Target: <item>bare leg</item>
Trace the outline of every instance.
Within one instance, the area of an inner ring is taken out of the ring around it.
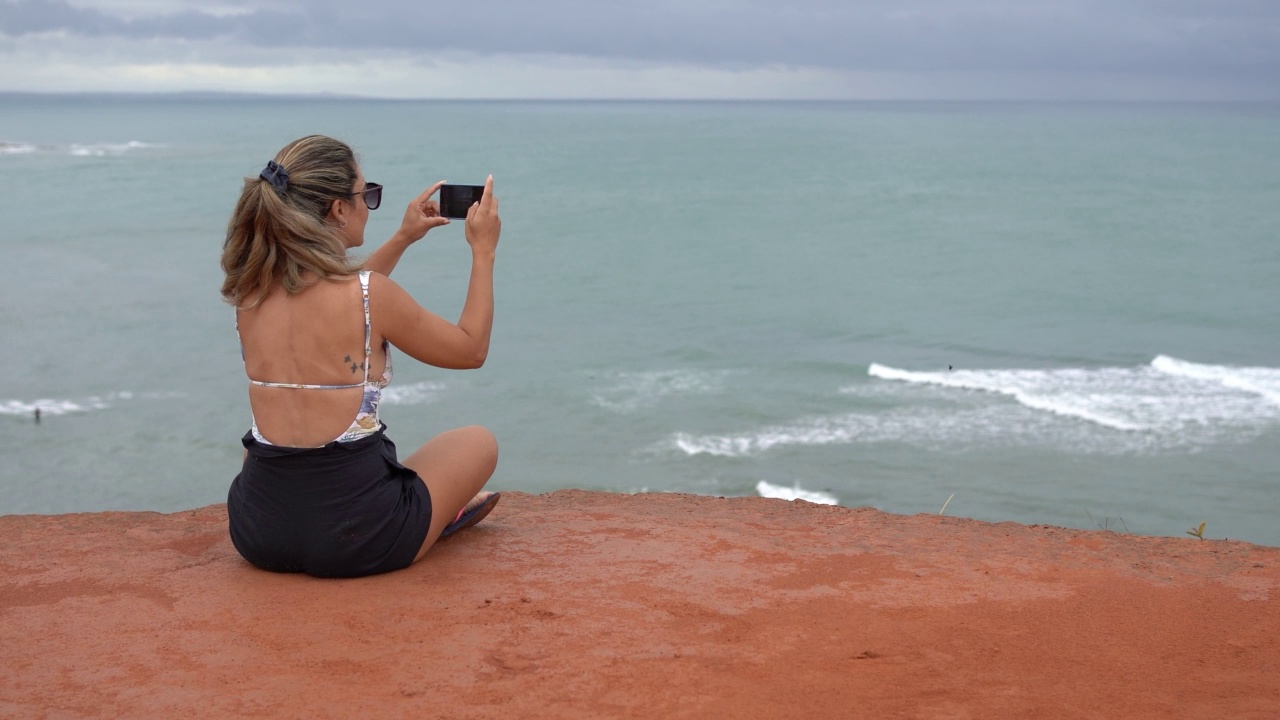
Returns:
[[[431,527],[414,561],[420,560],[462,508],[477,495],[491,476],[496,466],[498,451],[496,440],[490,431],[480,426],[469,426],[441,433],[426,443],[401,463],[414,470],[425,483],[432,501]]]

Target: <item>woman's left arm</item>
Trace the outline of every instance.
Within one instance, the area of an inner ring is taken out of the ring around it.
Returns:
[[[384,275],[389,276],[408,247],[423,237],[430,229],[451,223],[440,215],[438,203],[431,198],[443,183],[442,181],[435,184],[412,201],[407,208],[399,230],[366,260],[365,268]]]

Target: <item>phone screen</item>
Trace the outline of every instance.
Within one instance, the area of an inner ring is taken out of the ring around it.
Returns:
[[[468,210],[472,204],[480,201],[483,195],[484,185],[465,185],[443,184],[439,190],[440,211],[442,216],[456,219],[465,218]]]

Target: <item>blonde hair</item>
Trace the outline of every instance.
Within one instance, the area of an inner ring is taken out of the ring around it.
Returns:
[[[350,198],[358,176],[355,154],[347,144],[326,136],[310,135],[287,144],[273,160],[287,172],[287,181],[282,189],[260,176],[245,178],[242,192],[229,222],[220,264],[226,275],[220,291],[225,301],[245,310],[257,306],[278,281],[291,296],[320,281],[352,275],[360,270],[363,263],[349,260],[338,230],[325,221],[333,200]]]

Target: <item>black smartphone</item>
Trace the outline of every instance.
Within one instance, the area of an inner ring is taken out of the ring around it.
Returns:
[[[439,202],[441,215],[447,218],[461,219],[466,217],[468,210],[472,204],[480,201],[483,196],[484,185],[465,185],[445,184],[440,186],[439,193]]]

